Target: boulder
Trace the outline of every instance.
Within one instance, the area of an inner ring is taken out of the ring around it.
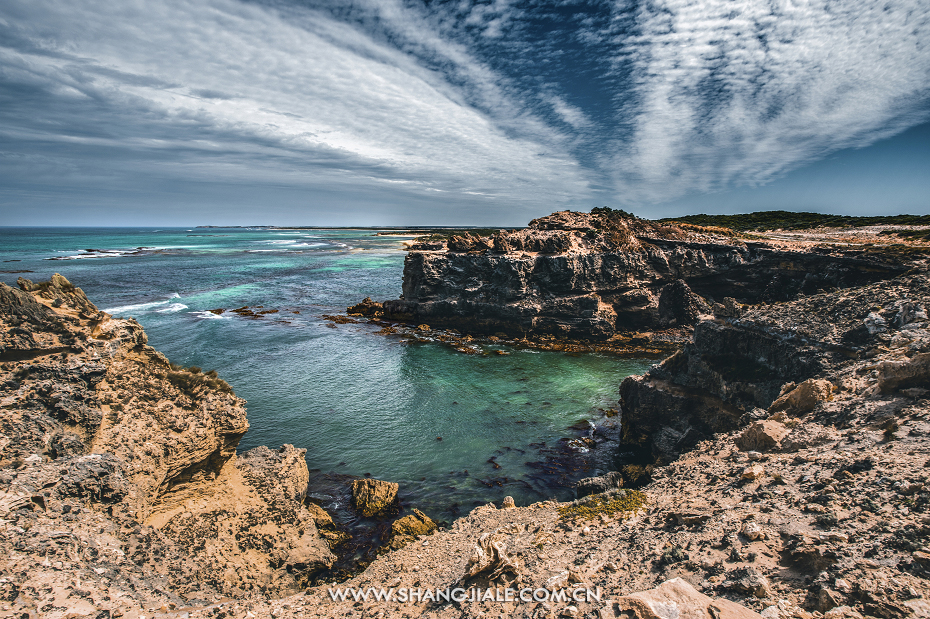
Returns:
[[[736,438],[735,442],[738,448],[743,451],[754,451],[765,452],[778,447],[783,439],[792,431],[782,423],[772,420],[754,422],[749,426]]]
[[[618,471],[612,471],[602,476],[591,477],[580,480],[575,487],[577,498],[581,498],[593,494],[598,494],[623,487],[623,479],[622,474]]]
[[[386,514],[396,506],[397,500],[398,484],[374,479],[359,479],[352,482],[352,496],[354,508],[365,517],[373,517]]]
[[[749,594],[759,598],[767,598],[771,593],[771,588],[768,579],[757,570],[750,566],[744,566],[728,572],[726,580],[719,586],[723,589]]]
[[[775,413],[779,411],[798,413],[806,413],[812,411],[819,402],[832,400],[833,385],[830,381],[812,378],[805,381],[781,395],[768,409],[769,413]]]
[[[753,464],[742,471],[741,475],[741,479],[751,481],[761,478],[765,475],[765,470],[763,466],[758,464]]]
[[[432,534],[437,528],[436,523],[418,509],[414,509],[413,514],[405,516],[394,521],[391,526],[387,547],[391,550],[399,549],[416,540],[418,536]]]
[[[761,615],[737,603],[724,599],[715,599],[702,594],[681,578],[674,578],[653,589],[635,593],[619,598],[616,603],[620,611],[630,613],[638,619],[706,619],[710,618],[721,619],[759,619]]]
[[[812,423],[804,423],[793,429],[781,442],[781,451],[788,452],[794,452],[835,441],[840,440],[841,437],[838,431],[831,427],[827,427]]]

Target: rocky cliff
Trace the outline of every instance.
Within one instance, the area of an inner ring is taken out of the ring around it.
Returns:
[[[628,448],[637,449],[656,466],[640,467],[639,489],[619,488],[616,474],[586,483],[577,502],[481,506],[448,527],[433,531],[419,512],[393,523],[404,540],[348,581],[313,587],[286,596],[327,559],[314,529],[300,500],[307,478],[301,450],[259,448],[237,456],[234,445],[246,428],[242,404],[215,375],[172,366],[147,345],[139,325],[102,314],[65,280],[0,288],[0,414],[0,614],[22,617],[319,618],[340,617],[531,617],[801,619],[904,619],[930,616],[930,295],[926,268],[883,282],[749,308],[731,300],[698,320],[694,342],[644,375],[624,381],[621,392]],[[427,590],[481,587],[476,596],[456,603],[423,596]],[[542,597],[541,590],[570,592],[600,588],[599,599]],[[380,481],[377,495],[390,504],[395,487]],[[504,587],[531,591],[507,600]],[[389,599],[374,598],[382,587]],[[401,590],[418,596],[398,599]]]
[[[213,372],[175,366],[147,344],[144,331],[133,319],[118,320],[98,310],[79,289],[57,274],[48,282],[19,281],[19,290],[0,284],[0,543],[6,600],[19,609],[51,616],[102,609],[130,611],[144,605],[186,605],[194,601],[252,592],[279,593],[296,590],[315,572],[330,565],[334,558],[303,503],[308,476],[303,450],[286,445],[277,451],[262,447],[237,455],[236,446],[248,427],[243,401]]]
[[[463,330],[470,333],[551,334],[573,338],[607,339],[618,333],[693,324],[701,314],[709,313],[709,306],[728,297],[744,303],[782,301],[823,290],[856,286],[901,274],[909,268],[906,260],[839,245],[793,248],[723,229],[653,222],[608,209],[595,209],[591,214],[566,211],[531,221],[527,230],[501,231],[491,237],[455,236],[448,240],[413,244],[405,262],[402,300],[387,301],[375,308],[358,306],[354,311]]]
[[[732,307],[695,325],[694,341],[641,377],[630,377],[620,386],[624,433],[628,445],[644,449],[653,458],[666,463],[715,433],[731,431],[751,421],[778,413],[809,412],[820,402],[834,400],[836,393],[868,398],[883,393],[895,393],[930,387],[930,335],[926,309],[930,307],[930,284],[926,271],[853,289],[809,296],[785,303],[742,308]]]

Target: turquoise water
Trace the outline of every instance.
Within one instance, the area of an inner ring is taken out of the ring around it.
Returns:
[[[578,435],[570,426],[602,417],[600,410],[616,406],[618,385],[625,376],[644,371],[652,361],[510,349],[511,355],[465,355],[439,345],[406,342],[399,337],[374,335],[381,326],[362,324],[333,325],[320,316],[339,312],[368,295],[377,300],[399,297],[404,255],[400,237],[379,237],[369,230],[161,229],[6,229],[0,229],[0,280],[13,285],[19,275],[39,281],[58,271],[84,290],[98,307],[118,316],[133,316],[146,328],[150,343],[176,363],[217,370],[246,401],[251,425],[239,448],[290,443],[306,449],[309,468],[325,473],[315,488],[322,500],[343,501],[327,484],[344,484],[345,476],[371,476],[400,483],[402,502],[445,520],[481,504],[512,495],[520,505],[551,497],[570,498],[569,482],[598,470],[554,474],[564,463],[564,438]],[[256,312],[278,310],[253,320],[227,311],[218,316],[206,310],[247,307]]]

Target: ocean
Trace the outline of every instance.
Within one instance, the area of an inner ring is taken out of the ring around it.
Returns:
[[[519,506],[550,498],[571,499],[571,482],[603,470],[564,468],[573,453],[587,448],[573,438],[590,433],[590,422],[601,423],[606,409],[616,409],[619,383],[628,375],[644,372],[653,360],[508,349],[509,355],[467,355],[438,344],[407,342],[395,335],[376,335],[380,325],[335,324],[321,316],[339,313],[368,295],[377,300],[397,298],[401,291],[405,236],[377,236],[375,230],[299,230],[226,228],[1,228],[0,233],[0,278],[13,287],[19,275],[39,282],[58,272],[83,289],[94,304],[117,317],[135,317],[144,327],[152,345],[178,364],[216,370],[247,402],[249,429],[238,449],[289,443],[307,450],[307,462],[313,473],[311,491],[323,505],[351,519],[343,490],[348,479],[367,475],[399,483],[402,506],[419,508],[436,519],[448,521],[481,504],[513,496]],[[228,311],[248,306],[253,318]]]

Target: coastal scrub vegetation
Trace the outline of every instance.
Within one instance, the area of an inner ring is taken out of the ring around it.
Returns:
[[[599,494],[557,507],[560,519],[567,520],[575,518],[589,520],[603,515],[608,517],[620,513],[633,513],[642,508],[648,501],[646,495],[640,491],[627,489],[611,493]]]
[[[227,382],[219,378],[215,370],[204,371],[198,366],[185,367],[171,363],[167,377],[170,382],[188,395],[193,396],[203,387],[211,388],[224,393],[233,394],[233,389]]]
[[[852,227],[874,225],[930,225],[930,215],[859,216],[835,215],[806,212],[793,212],[778,210],[729,215],[713,215],[701,214],[670,218],[660,219],[661,222],[680,222],[707,226],[724,227],[739,231],[786,230],[802,230],[823,227]]]

